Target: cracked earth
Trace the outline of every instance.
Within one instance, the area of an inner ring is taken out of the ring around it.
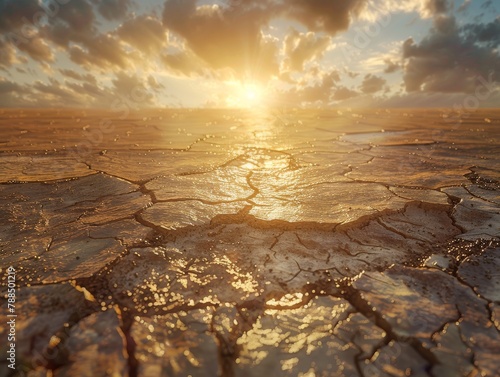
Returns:
[[[6,268],[16,268],[17,372],[11,373],[2,357],[0,376],[315,376],[499,376],[500,364],[500,110],[479,111],[457,120],[435,111],[302,111],[258,113],[224,110],[153,110],[119,116],[92,111],[1,110],[0,117],[0,227],[2,307],[0,313],[2,354],[6,355],[7,289]]]

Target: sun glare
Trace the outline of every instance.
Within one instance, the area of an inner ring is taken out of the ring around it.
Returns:
[[[227,97],[226,101],[228,106],[233,107],[251,108],[252,107],[262,106],[264,103],[264,90],[261,86],[254,84],[239,84],[234,88],[233,93]]]
[[[255,90],[251,89],[249,89],[248,91],[247,89],[246,95],[248,100],[251,101],[255,100],[257,96],[257,94]]]

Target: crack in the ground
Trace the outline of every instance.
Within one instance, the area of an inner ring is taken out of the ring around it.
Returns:
[[[380,313],[372,308],[366,300],[364,300],[360,292],[351,286],[347,286],[345,290],[346,294],[342,296],[354,307],[367,318],[372,320],[374,324],[380,328],[385,332],[386,336],[384,341],[384,345],[388,345],[392,341],[398,342],[399,341],[409,344],[422,358],[428,362],[431,367],[440,363],[437,358],[429,349],[425,348],[421,342],[416,337],[402,337],[397,335],[392,328],[391,324],[383,317],[383,313]],[[432,370],[427,372],[433,377]]]

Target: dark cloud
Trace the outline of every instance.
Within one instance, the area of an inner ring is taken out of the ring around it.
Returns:
[[[72,0],[64,4],[59,4],[53,1],[47,3],[54,6],[44,7],[46,22],[36,22],[32,25],[37,29],[38,34],[42,37],[62,47],[68,47],[70,42],[81,43],[91,38],[97,33],[94,10],[90,3],[85,0],[76,1]]]
[[[281,16],[296,20],[312,31],[322,31],[333,35],[348,28],[353,18],[358,17],[368,4],[368,0],[267,0],[229,0],[229,3],[235,8],[240,9],[248,9],[248,7],[256,7],[269,14]]]
[[[500,77],[500,58],[496,49],[491,46],[494,44],[480,42],[490,42],[498,37],[491,34],[491,30],[495,29],[498,25],[482,25],[458,27],[453,16],[438,15],[434,20],[434,25],[429,34],[418,44],[412,39],[406,40],[403,45],[404,71],[404,81],[407,91],[411,92],[419,90],[445,92],[474,92],[477,86],[477,77],[487,78],[491,75],[496,82]]]
[[[34,60],[42,62],[50,62],[54,61],[54,56],[52,50],[45,41],[45,40],[39,37],[29,39],[24,43],[18,45],[19,50],[26,53],[28,55]]]
[[[103,66],[106,61],[109,65],[114,64],[124,67],[124,59],[120,58],[120,49],[117,43],[113,44],[107,36],[98,33],[95,24],[95,16],[93,7],[88,1],[84,0],[64,2],[39,2],[35,0],[0,0],[0,29],[5,31],[5,37],[11,44],[35,60],[42,62],[52,62],[54,58],[52,43],[68,49],[71,57],[76,57],[75,61],[89,65],[94,60]],[[85,58],[85,54],[93,55],[92,58]],[[83,51],[83,55],[79,57],[79,51]]]
[[[386,83],[386,80],[380,77],[371,74],[367,74],[364,78],[362,83],[361,84],[360,89],[363,93],[368,94],[372,94],[381,91]]]
[[[0,94],[4,94],[20,91],[21,87],[19,84],[3,79],[0,79]]]
[[[61,107],[84,106],[88,103],[81,94],[70,89],[66,86],[62,84],[57,80],[49,78],[49,83],[44,83],[40,81],[36,81],[31,88],[41,94],[44,102],[50,104],[50,107]]]
[[[0,48],[4,50],[0,59],[0,64],[13,63],[13,53],[12,48],[17,47],[22,52],[33,59],[40,62],[49,62],[53,61],[53,54],[45,39],[40,34],[36,23],[40,20],[40,16],[47,18],[43,3],[39,3],[35,0],[0,0],[0,31],[3,34],[0,43]]]
[[[42,11],[36,0],[0,0],[0,32],[12,32],[15,30],[32,21],[34,15],[38,12]]]
[[[0,107],[10,107],[29,106],[32,104],[28,101],[23,99],[23,96],[30,92],[27,88],[16,83],[5,79],[0,78]]]
[[[321,59],[331,42],[331,38],[327,36],[317,36],[314,32],[301,33],[294,29],[293,28],[285,38],[284,43],[284,53],[286,57],[284,63],[285,69],[289,70],[302,71],[305,63],[311,60],[316,60]]]
[[[96,4],[99,12],[105,19],[110,20],[116,20],[124,18],[128,13],[131,2],[130,0],[93,0],[93,3]]]
[[[72,61],[87,68],[96,67],[103,69],[116,68],[124,68],[128,66],[127,56],[121,45],[119,38],[113,33],[100,33],[96,27],[96,18],[93,6],[86,0],[73,1],[60,5],[58,12],[51,19],[49,24],[41,29],[43,36],[55,44],[66,49]]]
[[[0,0],[0,29],[8,30],[7,36],[12,44],[35,60],[42,62],[52,62],[54,59],[52,43],[58,46],[65,48],[71,60],[87,67],[98,67],[103,69],[114,68],[124,68],[129,66],[127,54],[123,49],[119,38],[113,33],[100,33],[97,28],[94,8],[88,0],[75,0],[61,3],[54,1],[40,3],[36,0]],[[109,6],[108,2],[98,2],[98,7]],[[136,24],[141,35],[145,34],[146,28],[141,28]],[[129,41],[133,38],[124,30],[124,36]],[[142,46],[150,47],[152,42],[148,39],[149,43]]]
[[[103,69],[126,68],[130,65],[126,54],[123,50],[119,40],[115,37],[109,34],[99,34],[93,38],[86,40],[83,46],[77,45],[70,47],[69,52],[70,59],[74,62],[87,68],[96,67]]]
[[[98,83],[85,80],[86,76],[67,69],[65,73],[75,77],[84,78],[79,82],[63,82],[49,77],[48,82],[36,81],[30,85],[22,85],[0,78],[0,107],[11,107],[25,106],[34,107],[88,107],[109,108],[118,101],[129,108],[136,108],[155,105],[152,85],[159,89],[160,85],[154,83],[151,77],[143,79],[134,75],[128,75],[124,73],[117,73],[115,78],[112,82],[112,86],[103,86]]]
[[[431,15],[440,14],[446,13],[449,9],[449,5],[448,0],[426,0],[425,6],[425,10]]]
[[[346,87],[342,86],[341,86],[337,88],[333,94],[332,99],[336,101],[341,101],[349,99],[355,97],[359,95],[359,93]]]
[[[54,79],[50,79],[46,82],[36,81],[30,88],[33,93],[33,97],[36,98],[35,102],[36,106],[45,107],[109,107],[114,100],[119,97],[120,93],[115,92],[112,88],[101,87],[97,84],[85,82],[81,83],[63,82]]]
[[[74,31],[79,32],[87,32],[93,28],[95,21],[94,9],[88,1],[84,0],[77,0],[79,1],[72,0],[65,4],[61,4],[55,13],[54,17],[59,20],[65,22],[68,27]]]
[[[469,24],[463,27],[463,31],[467,40],[472,43],[476,42],[480,42],[486,45],[491,48],[498,48],[500,45],[500,17],[489,23],[485,24]]]
[[[311,30],[328,32],[333,35],[348,28],[352,18],[360,14],[366,4],[366,0],[344,0],[340,1],[324,0],[291,0],[284,2],[287,9],[287,14],[291,17],[299,21]]]

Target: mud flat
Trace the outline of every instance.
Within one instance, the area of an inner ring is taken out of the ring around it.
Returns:
[[[95,111],[2,110],[0,116],[0,171],[1,323],[2,355],[8,328],[7,267],[14,267],[16,275],[16,372],[29,376],[349,376],[497,376],[500,368],[500,110],[482,110],[460,117],[438,110],[308,111],[151,110],[121,116]],[[0,376],[15,375],[2,358]]]

